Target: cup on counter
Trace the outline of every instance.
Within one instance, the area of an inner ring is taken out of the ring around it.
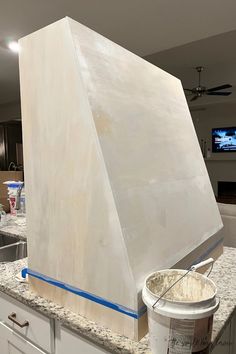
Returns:
[[[6,184],[8,189],[8,197],[10,208],[10,214],[13,216],[25,216],[25,194],[23,184],[25,183],[21,181],[15,182],[17,181],[7,181],[3,183]],[[19,191],[20,189],[20,193],[19,195]]]

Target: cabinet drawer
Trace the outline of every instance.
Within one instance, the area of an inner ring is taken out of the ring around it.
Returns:
[[[0,292],[0,321],[6,324],[10,328],[19,334],[21,334],[25,339],[30,341],[36,345],[49,353],[53,353],[54,349],[54,321],[42,315],[28,307],[6,295]],[[27,320],[28,324],[21,329],[20,325],[23,325]],[[7,317],[11,316],[12,320]],[[12,322],[15,320],[17,323]]]
[[[11,329],[1,322],[0,323],[0,342],[1,354],[47,354],[46,352],[33,345],[32,343],[28,341],[22,336],[17,334],[17,332]]]

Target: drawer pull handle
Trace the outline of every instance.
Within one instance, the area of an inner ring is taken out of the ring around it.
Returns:
[[[21,328],[23,328],[29,326],[29,322],[28,321],[24,321],[23,323],[18,322],[16,318],[16,313],[12,312],[14,313],[11,313],[8,317],[9,321],[10,320]]]

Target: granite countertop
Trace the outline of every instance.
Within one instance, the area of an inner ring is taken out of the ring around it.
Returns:
[[[148,336],[144,337],[141,341],[137,343],[123,336],[117,334],[106,328],[99,326],[93,322],[54,303],[36,295],[30,291],[27,283],[22,283],[16,280],[16,276],[23,268],[27,266],[27,259],[23,259],[12,263],[0,264],[0,290],[36,310],[42,314],[60,321],[62,325],[76,332],[113,353],[129,353],[146,354],[151,352],[148,343]],[[236,305],[236,248],[225,247],[223,255],[215,262],[210,278],[216,283],[219,295],[221,299],[220,307],[214,317],[212,340],[212,349],[216,344],[221,335],[234,313]]]
[[[25,241],[26,239],[26,218],[24,217],[15,217],[8,214],[6,217],[6,223],[2,227],[0,223],[0,234],[9,236],[17,238],[17,239]]]

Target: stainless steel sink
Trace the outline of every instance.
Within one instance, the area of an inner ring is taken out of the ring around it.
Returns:
[[[27,243],[24,241],[17,241],[14,238],[5,236],[4,237],[0,236],[0,262],[10,262],[21,259],[27,257]],[[9,242],[8,244],[3,244],[6,243]]]
[[[5,235],[0,235],[0,247],[1,247],[11,244],[18,242],[18,239],[17,238]]]

